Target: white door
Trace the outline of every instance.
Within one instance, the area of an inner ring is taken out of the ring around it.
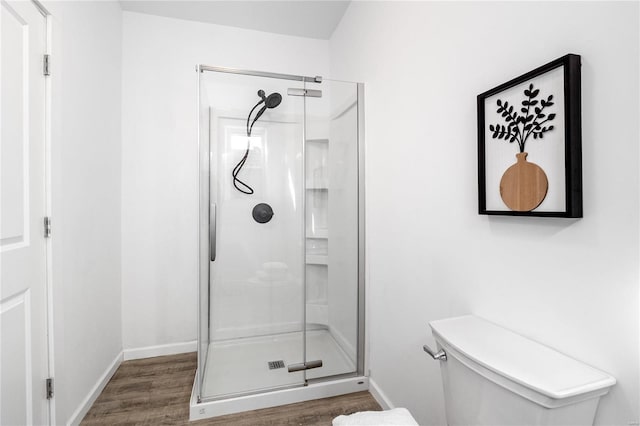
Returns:
[[[45,178],[45,78],[43,74],[43,57],[46,47],[46,20],[31,1],[0,0],[0,286],[0,425],[32,425],[49,424],[48,405],[45,382],[48,375],[46,261],[46,245],[43,226],[46,205]]]

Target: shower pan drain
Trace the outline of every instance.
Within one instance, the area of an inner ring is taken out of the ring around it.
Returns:
[[[284,368],[285,366],[284,362],[283,360],[280,360],[276,361],[269,361],[268,364],[270,370]]]

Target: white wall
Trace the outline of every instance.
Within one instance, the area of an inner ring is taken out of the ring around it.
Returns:
[[[198,176],[196,81],[195,65],[200,63],[221,66],[305,75],[326,75],[328,70],[328,41],[292,37],[140,14],[125,12],[123,27],[123,104],[122,115],[123,137],[122,162],[122,284],[123,340],[125,349],[191,341],[196,339],[196,319]]]
[[[432,341],[427,321],[471,312],[503,325],[614,375],[619,383],[601,402],[596,424],[625,424],[639,419],[638,359],[639,203],[638,3],[588,2],[421,3],[353,2],[330,42],[332,77],[366,82],[367,214],[370,359],[371,376],[394,405],[408,407],[422,424],[445,424],[439,367],[421,351],[421,344]],[[582,54],[582,83],[584,218],[579,220],[481,216],[477,214],[476,95],[567,53]]]
[[[65,424],[78,414],[94,387],[122,351],[121,325],[120,238],[121,125],[121,11],[118,2],[48,2],[44,3],[53,16],[52,81],[53,86],[52,195],[52,216],[55,386],[56,424]]]

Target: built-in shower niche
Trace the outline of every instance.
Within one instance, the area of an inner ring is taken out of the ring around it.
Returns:
[[[329,199],[328,188],[307,188],[306,207],[306,217],[307,237],[326,238],[328,235],[328,219]]]
[[[329,326],[328,293],[328,283],[329,277],[328,270],[329,238],[328,225],[329,217],[328,213],[329,205],[329,172],[328,168],[329,148],[329,139],[311,139],[306,141],[305,151],[306,163],[305,173],[306,203],[306,247],[305,251],[306,261],[306,324],[325,326]]]
[[[328,254],[328,240],[326,236],[322,237],[313,237],[307,236],[306,245],[306,255],[325,256],[325,258]]]
[[[305,153],[306,161],[305,181],[306,195],[306,216],[307,237],[323,238],[327,238],[328,230],[329,171],[328,169],[329,145],[328,139],[315,139],[306,141]]]
[[[306,147],[306,189],[317,189],[324,190],[328,189],[329,179],[327,163],[328,159],[328,139],[313,139],[311,140],[307,140]]]

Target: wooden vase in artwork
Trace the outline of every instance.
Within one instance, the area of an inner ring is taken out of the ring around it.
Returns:
[[[501,179],[499,188],[502,201],[512,210],[518,212],[528,212],[537,208],[544,200],[548,191],[548,179],[542,168],[534,163],[527,161],[528,154],[525,150],[525,143],[530,138],[543,140],[545,133],[553,130],[554,126],[549,124],[557,114],[548,112],[547,108],[554,106],[553,95],[549,95],[546,99],[537,98],[541,91],[531,84],[524,91],[525,98],[521,103],[519,111],[507,101],[502,102],[499,98],[496,103],[498,107],[496,112],[501,115],[504,123],[490,124],[489,129],[492,133],[492,138],[504,140],[510,143],[517,142],[520,151],[516,155],[517,161],[505,171]]]
[[[524,212],[530,211],[538,207],[542,202],[546,196],[548,188],[548,182],[547,177],[543,169],[536,164],[526,161],[528,153],[524,152],[516,154],[517,162],[508,168],[503,175],[500,184],[500,195],[505,204],[513,211]]]

